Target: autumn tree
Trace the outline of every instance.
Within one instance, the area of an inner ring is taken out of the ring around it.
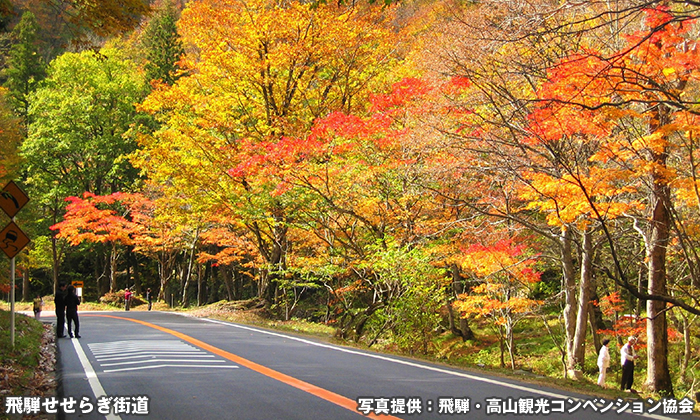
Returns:
[[[487,320],[495,330],[499,338],[501,353],[501,366],[505,366],[504,356],[507,349],[510,360],[511,369],[515,369],[515,348],[514,327],[528,315],[533,314],[542,303],[530,297],[534,284],[540,281],[540,273],[534,269],[535,260],[528,256],[524,245],[515,245],[512,240],[502,240],[492,246],[476,244],[465,252],[462,263],[465,270],[474,278],[476,285],[469,292],[462,295],[453,305],[466,317],[476,316]]]
[[[261,290],[267,299],[274,298],[275,276],[285,270],[290,247],[289,234],[296,207],[293,201],[276,193],[276,185],[263,173],[245,169],[254,166],[254,156],[260,142],[274,144],[286,138],[303,134],[315,120],[334,110],[354,110],[362,107],[362,99],[373,82],[389,69],[395,48],[395,36],[386,24],[388,9],[331,4],[312,5],[295,2],[281,4],[260,0],[246,2],[193,2],[182,12],[179,27],[186,53],[183,65],[188,75],[178,79],[172,87],[163,86],[145,101],[143,108],[154,114],[163,126],[154,136],[141,139],[145,154],[139,164],[154,181],[169,184],[168,189],[206,198],[211,208],[223,209],[247,228],[249,242],[255,245],[264,264],[260,273]]]
[[[254,296],[260,296],[259,283],[255,281],[254,275],[255,267],[260,266],[262,262],[253,244],[246,239],[247,228],[237,220],[224,217],[218,217],[210,220],[213,225],[202,232],[202,248],[198,254],[198,263],[203,264],[209,263],[219,272],[222,277],[228,300],[241,300],[249,297],[244,291],[253,289],[255,292]]]
[[[81,195],[85,191],[98,195],[109,194],[131,186],[138,174],[124,156],[137,148],[134,141],[124,137],[137,113],[134,106],[144,95],[143,79],[136,66],[116,49],[104,49],[100,52],[67,53],[59,57],[49,65],[47,78],[30,98],[28,137],[21,146],[21,153],[26,162],[28,192],[33,198],[33,202],[43,208],[50,225],[58,223],[65,209],[65,197]],[[61,254],[60,244],[54,241],[54,280],[56,284]]]
[[[543,95],[552,108],[578,109],[609,120],[613,123],[604,142],[598,143],[596,152],[590,159],[602,164],[607,175],[613,174],[618,180],[627,179],[627,187],[607,191],[609,195],[634,192],[647,197],[642,208],[629,207],[627,212],[644,242],[646,250],[647,287],[643,292],[630,284],[620,266],[619,257],[614,253],[615,279],[638,296],[647,298],[647,312],[648,361],[647,384],[654,391],[671,394],[673,389],[667,359],[667,306],[670,301],[694,312],[698,309],[671,298],[667,282],[668,249],[672,239],[674,204],[672,196],[673,185],[680,177],[670,161],[680,142],[695,125],[697,117],[693,109],[696,100],[691,81],[698,79],[697,68],[699,57],[688,35],[693,25],[687,22],[677,22],[666,8],[646,10],[646,28],[628,35],[626,46],[612,54],[590,51],[569,57],[552,70],[551,86],[556,88]],[[600,221],[605,211],[590,194],[591,189],[579,182],[579,187]]]
[[[116,193],[106,196],[98,196],[87,192],[81,197],[68,197],[66,211],[62,221],[52,226],[51,229],[57,231],[56,239],[66,239],[73,247],[85,242],[106,244],[110,248],[109,269],[109,292],[116,291],[117,263],[119,258],[123,251],[122,245],[130,245],[132,241],[132,234],[137,230],[137,225],[126,217],[127,210],[120,206],[119,202],[125,198],[122,193]]]
[[[551,17],[551,21],[542,20],[544,26],[562,24],[572,17],[562,13],[542,13],[552,5],[546,2],[521,2],[501,3],[484,2],[459,8],[455,6],[424,42],[431,53],[424,57],[428,71],[446,73],[455,79],[454,90],[444,93],[451,101],[431,120],[426,118],[425,123],[433,127],[442,150],[429,170],[431,182],[424,185],[448,204],[457,218],[454,225],[460,237],[466,238],[477,233],[497,236],[504,230],[512,232],[527,230],[549,242],[546,252],[551,260],[560,262],[563,290],[564,323],[568,364],[572,371],[583,365],[589,304],[587,296],[591,287],[595,224],[586,219],[586,214],[576,214],[576,205],[565,202],[563,194],[558,196],[543,192],[542,197],[547,203],[550,219],[546,220],[534,213],[521,193],[527,191],[538,197],[539,191],[525,175],[529,171],[551,178],[553,191],[568,169],[585,171],[587,150],[575,139],[552,146],[539,142],[527,131],[536,99],[536,89],[546,78],[546,68],[554,64],[576,41],[556,41],[556,33],[547,31],[540,37],[526,37],[530,24],[522,23],[531,18]],[[565,220],[558,218],[562,207],[570,213]],[[579,246],[578,236],[587,241],[585,248]],[[587,256],[577,261],[577,255]],[[454,270],[456,278],[461,274]]]
[[[453,63],[453,69],[469,78],[476,88],[472,90],[485,106],[474,106],[472,114],[456,124],[455,137],[462,139],[469,150],[489,151],[507,171],[493,171],[510,176],[511,185],[521,185],[531,192],[516,197],[530,202],[529,207],[520,202],[509,201],[509,207],[493,208],[490,212],[559,241],[565,285],[575,286],[571,234],[575,229],[582,234],[578,247],[581,279],[591,270],[591,234],[597,232],[606,242],[612,264],[597,268],[597,272],[615,281],[634,297],[646,299],[650,341],[648,385],[655,391],[672,392],[666,354],[665,325],[666,301],[693,312],[698,310],[684,299],[673,299],[665,283],[668,246],[674,229],[672,187],[678,179],[669,159],[684,129],[678,121],[692,122],[694,97],[692,86],[696,56],[688,32],[692,27],[687,15],[664,8],[645,12],[647,28],[618,38],[619,32],[606,32],[611,26],[609,16],[618,24],[641,21],[641,7],[616,8],[623,3],[615,2],[609,10],[601,3],[586,4],[547,15],[519,3],[512,8],[525,7],[519,15],[493,9],[497,29],[508,28],[481,40],[491,53],[491,58],[476,65],[458,66],[466,62]],[[612,230],[625,224],[641,233],[646,249],[646,267],[621,261],[619,252],[623,243]],[[569,324],[571,350],[579,352],[575,337],[584,335],[582,309],[588,306],[584,284],[580,283],[579,297],[567,291],[567,309],[579,304],[577,321]],[[548,214],[550,225],[562,227],[560,236],[525,217],[528,209],[538,209]],[[544,28],[534,33],[525,28],[517,29],[517,21],[536,17]],[[646,272],[648,285],[643,289],[629,281],[630,273]],[[517,58],[516,51],[527,52],[527,62]],[[695,262],[691,258],[685,260],[691,268]],[[483,205],[473,205],[475,209],[487,210]]]
[[[418,119],[411,115],[425,113],[426,103],[442,94],[426,80],[407,78],[394,84],[387,92],[372,95],[368,113],[348,114],[337,112],[316,121],[309,134],[301,138],[289,137],[277,142],[262,142],[248,153],[253,153],[246,164],[232,169],[232,173],[262,173],[274,184],[279,197],[297,202],[296,218],[290,222],[296,237],[304,235],[303,242],[296,240],[296,251],[292,256],[297,268],[329,273],[335,270],[335,274],[322,280],[341,312],[339,326],[341,334],[360,340],[368,324],[378,329],[367,335],[382,334],[381,330],[399,331],[399,322],[387,316],[401,300],[411,295],[417,305],[420,297],[428,299],[424,304],[434,304],[427,294],[411,294],[421,289],[418,281],[396,286],[398,276],[368,268],[368,262],[382,253],[408,258],[395,249],[408,248],[407,255],[416,256],[415,265],[420,266],[417,248],[422,248],[428,238],[435,234],[447,211],[423,186],[423,167],[431,165],[431,156]],[[432,297],[441,297],[443,307],[446,298],[442,287]],[[445,267],[447,262],[441,258],[437,265]],[[433,258],[437,254],[421,249]],[[377,319],[385,319],[384,328]]]
[[[134,224],[130,234],[130,245],[133,252],[143,255],[157,262],[159,286],[158,291],[158,299],[163,300],[170,291],[179,287],[171,287],[176,279],[181,279],[182,301],[186,306],[188,300],[187,286],[192,274],[192,269],[198,249],[200,226],[193,222],[200,219],[197,215],[189,216],[197,211],[197,207],[189,206],[173,197],[164,197],[159,194],[159,189],[147,184],[140,193],[122,194],[117,198],[125,211],[125,217]],[[141,282],[135,282],[134,286],[137,291],[141,290]]]

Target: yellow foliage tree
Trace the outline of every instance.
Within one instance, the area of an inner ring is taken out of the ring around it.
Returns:
[[[261,290],[269,297],[274,294],[274,273],[286,270],[290,245],[290,228],[295,218],[294,200],[281,195],[272,173],[282,165],[294,165],[293,155],[275,165],[257,166],[261,147],[272,147],[290,137],[302,137],[317,118],[335,111],[352,112],[363,108],[368,91],[391,69],[399,36],[391,25],[391,8],[330,3],[313,4],[264,0],[190,2],[182,14],[179,27],[186,53],[182,61],[183,75],[173,86],[161,86],[142,104],[142,108],[154,114],[163,126],[155,135],[142,137],[143,153],[134,160],[155,181],[164,185],[166,193],[185,194],[207,203],[212,212],[225,212],[246,227],[250,243],[254,244],[264,264],[260,273]]]
[[[517,323],[533,312],[543,302],[530,298],[531,287],[540,281],[540,273],[532,269],[535,261],[526,255],[524,247],[514,245],[513,240],[502,240],[492,246],[474,245],[467,250],[461,261],[462,268],[471,275],[477,284],[467,293],[461,294],[453,305],[465,317],[473,316],[488,321],[497,333],[500,341],[501,359],[501,366],[505,366],[505,354],[506,348],[509,354],[511,368],[515,370],[514,341],[513,330]]]

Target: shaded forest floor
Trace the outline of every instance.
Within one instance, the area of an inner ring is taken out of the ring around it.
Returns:
[[[430,354],[407,354],[400,352],[390,341],[382,341],[369,348],[362,343],[356,343],[338,339],[335,327],[294,319],[286,322],[275,319],[263,308],[251,301],[241,302],[220,302],[192,309],[170,309],[163,303],[154,304],[154,310],[167,310],[197,317],[204,317],[239,323],[296,334],[310,336],[339,345],[361,348],[371,351],[394,354],[437,363],[475,373],[481,373],[521,380],[532,384],[562,389],[609,400],[630,398],[630,394],[619,391],[618,387],[620,376],[618,350],[612,342],[610,349],[612,365],[608,372],[607,388],[601,388],[596,384],[597,374],[595,351],[591,344],[587,355],[588,365],[581,380],[564,379],[561,361],[561,356],[552,338],[542,326],[522,324],[516,354],[516,370],[500,366],[500,353],[498,340],[488,326],[474,325],[477,340],[465,342],[447,332],[440,334],[433,340]],[[55,340],[53,331],[48,325],[39,323],[28,317],[18,316],[18,336],[22,336],[23,344],[12,352],[6,339],[9,322],[9,305],[0,301],[0,389],[6,395],[25,395],[38,396],[55,394]],[[635,372],[635,388],[641,391],[632,397],[659,399],[657,395],[644,392],[641,385],[646,377],[643,364]],[[80,310],[119,310],[124,308],[104,304],[84,303]],[[31,304],[17,303],[16,311],[31,311]],[[53,312],[52,302],[47,302],[43,310]],[[132,310],[147,310],[147,305],[136,305]],[[677,392],[676,398],[694,397]],[[36,355],[26,349],[37,349]],[[0,406],[0,419],[5,418]],[[4,395],[0,395],[4,405]],[[506,354],[506,367],[509,360]],[[19,363],[18,360],[31,361]]]

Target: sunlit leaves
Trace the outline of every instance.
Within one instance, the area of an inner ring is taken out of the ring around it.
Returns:
[[[277,3],[263,0],[217,2],[207,1],[192,3],[183,11],[179,26],[186,52],[181,64],[186,73],[171,86],[160,86],[142,105],[142,109],[152,113],[163,126],[154,136],[145,136],[140,140],[145,151],[133,160],[154,181],[161,184],[165,195],[193,197],[202,212],[228,218],[240,240],[237,244],[225,244],[221,236],[207,233],[204,237],[223,248],[222,252],[201,257],[224,263],[235,263],[240,256],[261,263],[267,269],[279,272],[296,257],[289,252],[292,248],[306,257],[306,245],[321,239],[293,228],[317,223],[307,221],[309,195],[294,189],[290,173],[317,176],[312,169],[323,169],[319,164],[330,154],[339,152],[346,146],[339,143],[337,151],[307,133],[316,120],[338,111],[362,110],[371,87],[390,69],[398,37],[387,20],[392,8],[330,4]],[[251,245],[255,245],[257,256],[246,255]],[[298,242],[294,247],[288,245],[292,239]],[[360,171],[360,167],[349,167],[351,171]],[[331,171],[343,171],[338,166]]]
[[[516,245],[510,240],[502,240],[491,246],[476,244],[464,253],[462,265],[466,272],[471,273],[480,283],[468,293],[461,295],[458,301],[454,304],[455,308],[467,315],[471,314],[494,317],[496,324],[504,324],[512,314],[528,313],[541,303],[528,297],[533,285],[540,281],[540,273],[535,270],[535,261],[527,257],[524,245]]]
[[[511,367],[514,368],[513,327],[526,316],[533,313],[543,302],[531,298],[530,294],[534,285],[540,281],[540,273],[536,270],[535,261],[524,245],[518,245],[512,240],[501,240],[492,245],[475,244],[465,251],[462,260],[462,267],[472,278],[475,285],[467,292],[458,296],[458,300],[453,303],[454,308],[462,313],[464,317],[473,317],[485,319],[494,327],[502,343],[510,349]]]
[[[100,52],[67,53],[54,60],[49,67],[47,79],[32,97],[29,112],[30,121],[29,136],[22,146],[22,151],[28,162],[29,183],[35,185],[44,197],[55,193],[58,188],[63,190],[58,193],[58,199],[88,191],[97,194],[114,192],[130,185],[136,176],[134,169],[122,157],[137,148],[135,142],[125,136],[137,114],[134,105],[144,93],[143,79],[133,62],[125,58],[119,50],[104,49]]]
[[[22,138],[20,121],[13,113],[6,101],[8,93],[6,89],[0,89],[0,183],[4,186],[7,182],[15,177],[19,168],[20,159],[19,154],[19,149]]]
[[[58,231],[57,237],[67,239],[70,244],[75,246],[83,242],[104,243],[116,243],[127,245],[132,243],[131,234],[136,230],[137,225],[123,215],[124,209],[120,211],[119,200],[125,196],[121,193],[115,193],[108,196],[99,196],[86,192],[82,198],[76,197],[70,197],[66,200],[70,203],[66,206],[66,214],[63,221],[51,227],[52,230]]]
[[[648,24],[652,27],[660,26],[656,32],[641,30],[626,36],[627,45],[610,55],[590,49],[568,56],[548,71],[548,81],[537,90],[541,101],[530,115],[531,145],[555,151],[561,150],[561,145],[576,145],[587,152],[577,165],[565,164],[560,173],[532,172],[525,175],[530,184],[520,195],[529,202],[529,208],[536,208],[546,213],[550,224],[587,223],[586,219],[614,219],[626,213],[636,213],[643,209],[642,200],[635,198],[644,193],[645,185],[644,178],[653,174],[669,183],[679,178],[679,172],[654,157],[662,156],[676,147],[672,141],[679,132],[685,132],[691,127],[686,124],[696,118],[686,113],[692,107],[693,100],[686,90],[700,75],[697,70],[700,57],[694,41],[688,38],[689,22],[675,23],[663,9],[647,10]],[[655,121],[654,106],[670,105],[675,110],[665,121]],[[645,123],[653,127],[651,131],[645,131]],[[678,180],[678,185],[688,184]]]

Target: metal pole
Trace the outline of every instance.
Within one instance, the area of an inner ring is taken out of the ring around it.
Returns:
[[[10,295],[11,309],[10,307],[11,315],[11,342],[13,349],[15,345],[15,260],[14,256],[11,260],[11,286]]]

